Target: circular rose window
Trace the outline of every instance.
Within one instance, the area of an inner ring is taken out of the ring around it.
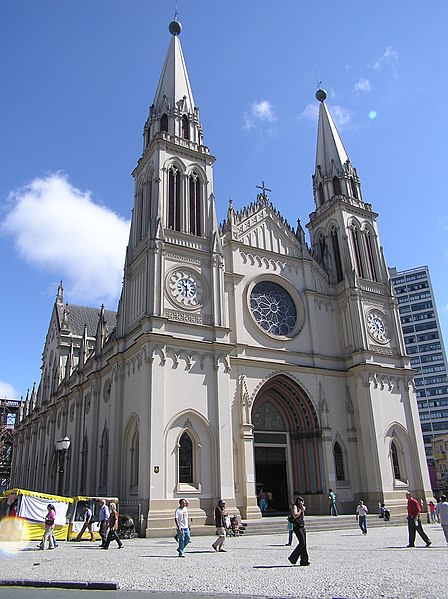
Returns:
[[[269,281],[263,281],[255,285],[252,290],[250,296],[250,305],[253,316],[260,327],[270,334],[278,336],[287,336],[294,328],[297,321],[297,312],[295,304],[289,293],[282,287],[276,283]]]

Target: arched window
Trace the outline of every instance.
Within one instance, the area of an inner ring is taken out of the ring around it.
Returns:
[[[358,194],[358,190],[356,182],[354,179],[355,178],[351,178],[351,184],[353,197],[356,199],[358,199],[359,195]]]
[[[81,495],[86,495],[87,491],[87,475],[88,453],[88,441],[87,436],[85,436],[83,442],[81,458],[81,466],[80,487],[80,491]]]
[[[190,234],[201,236],[201,181],[196,173],[192,173],[189,178],[190,222]]]
[[[182,137],[185,139],[189,140],[190,138],[190,125],[188,117],[185,115],[183,115],[182,120]]]
[[[137,487],[139,480],[139,434],[137,429],[134,434],[132,439],[131,450],[131,459],[130,482],[130,487]]]
[[[353,247],[354,255],[356,270],[358,276],[364,278],[364,271],[363,267],[361,251],[358,228],[354,224],[351,228],[351,232]]]
[[[319,206],[321,206],[324,202],[325,201],[323,185],[322,182],[320,182],[318,188],[318,198]]]
[[[168,132],[168,117],[166,113],[164,113],[161,118],[160,124],[160,128],[161,132]]]
[[[334,461],[336,477],[336,481],[345,481],[345,477],[343,457],[343,453],[341,447],[338,442],[335,442],[333,451],[334,457]]]
[[[109,443],[109,439],[108,430],[105,428],[103,432],[101,445],[100,448],[100,488],[101,492],[106,492],[107,488],[107,479],[108,461]]]
[[[334,176],[332,181],[333,183],[333,194],[334,196],[339,195],[341,195],[341,186],[340,181],[338,177]]]
[[[319,260],[321,265],[325,268],[326,264],[325,260],[326,260],[327,249],[326,245],[326,241],[324,236],[323,234],[319,236],[318,244],[319,248],[318,253],[319,251]]]
[[[190,435],[185,431],[181,436],[179,442],[179,482],[193,484],[194,481],[193,476],[193,444]]]
[[[168,184],[168,227],[174,230],[181,231],[180,199],[181,185],[180,179],[180,175],[177,169],[174,166],[169,169],[168,176],[169,179]]]
[[[372,280],[374,281],[378,281],[378,278],[375,263],[374,252],[374,248],[370,231],[366,230],[365,232],[365,236],[366,250],[369,268]]]
[[[142,189],[137,193],[136,202],[135,221],[136,231],[136,244],[138,244],[142,238],[143,224],[144,199],[144,194]]]
[[[402,478],[400,468],[400,462],[399,457],[398,450],[394,441],[392,441],[391,444],[391,456],[394,474],[394,478],[397,480],[402,480]]]
[[[335,266],[336,272],[337,282],[343,281],[343,271],[341,258],[337,231],[334,227],[331,232],[331,236]]]

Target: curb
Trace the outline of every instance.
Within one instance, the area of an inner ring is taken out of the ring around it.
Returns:
[[[48,581],[30,580],[24,579],[26,580],[0,580],[0,587],[9,586],[25,587],[46,588],[80,589],[95,590],[115,590],[119,589],[119,585],[115,582],[91,582],[61,581]]]

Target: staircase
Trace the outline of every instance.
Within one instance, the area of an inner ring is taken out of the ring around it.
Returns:
[[[322,531],[352,529],[358,528],[358,524],[354,515],[343,515],[339,516],[305,516],[305,524],[307,532],[314,531]],[[284,514],[283,516],[265,517],[255,520],[243,520],[240,527],[244,529],[244,535],[279,534],[287,534],[287,519]],[[367,524],[368,528],[402,525],[406,524],[406,514],[399,514],[391,517],[391,520],[386,522],[378,517],[378,514],[373,514],[367,518]]]

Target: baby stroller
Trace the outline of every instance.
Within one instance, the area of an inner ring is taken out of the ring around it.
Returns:
[[[137,533],[136,532],[134,523],[133,519],[129,516],[125,515],[119,515],[118,534],[121,539],[130,539],[135,537]]]
[[[239,516],[235,515],[234,516],[226,518],[226,536],[239,536],[239,529],[240,529],[238,517]]]

